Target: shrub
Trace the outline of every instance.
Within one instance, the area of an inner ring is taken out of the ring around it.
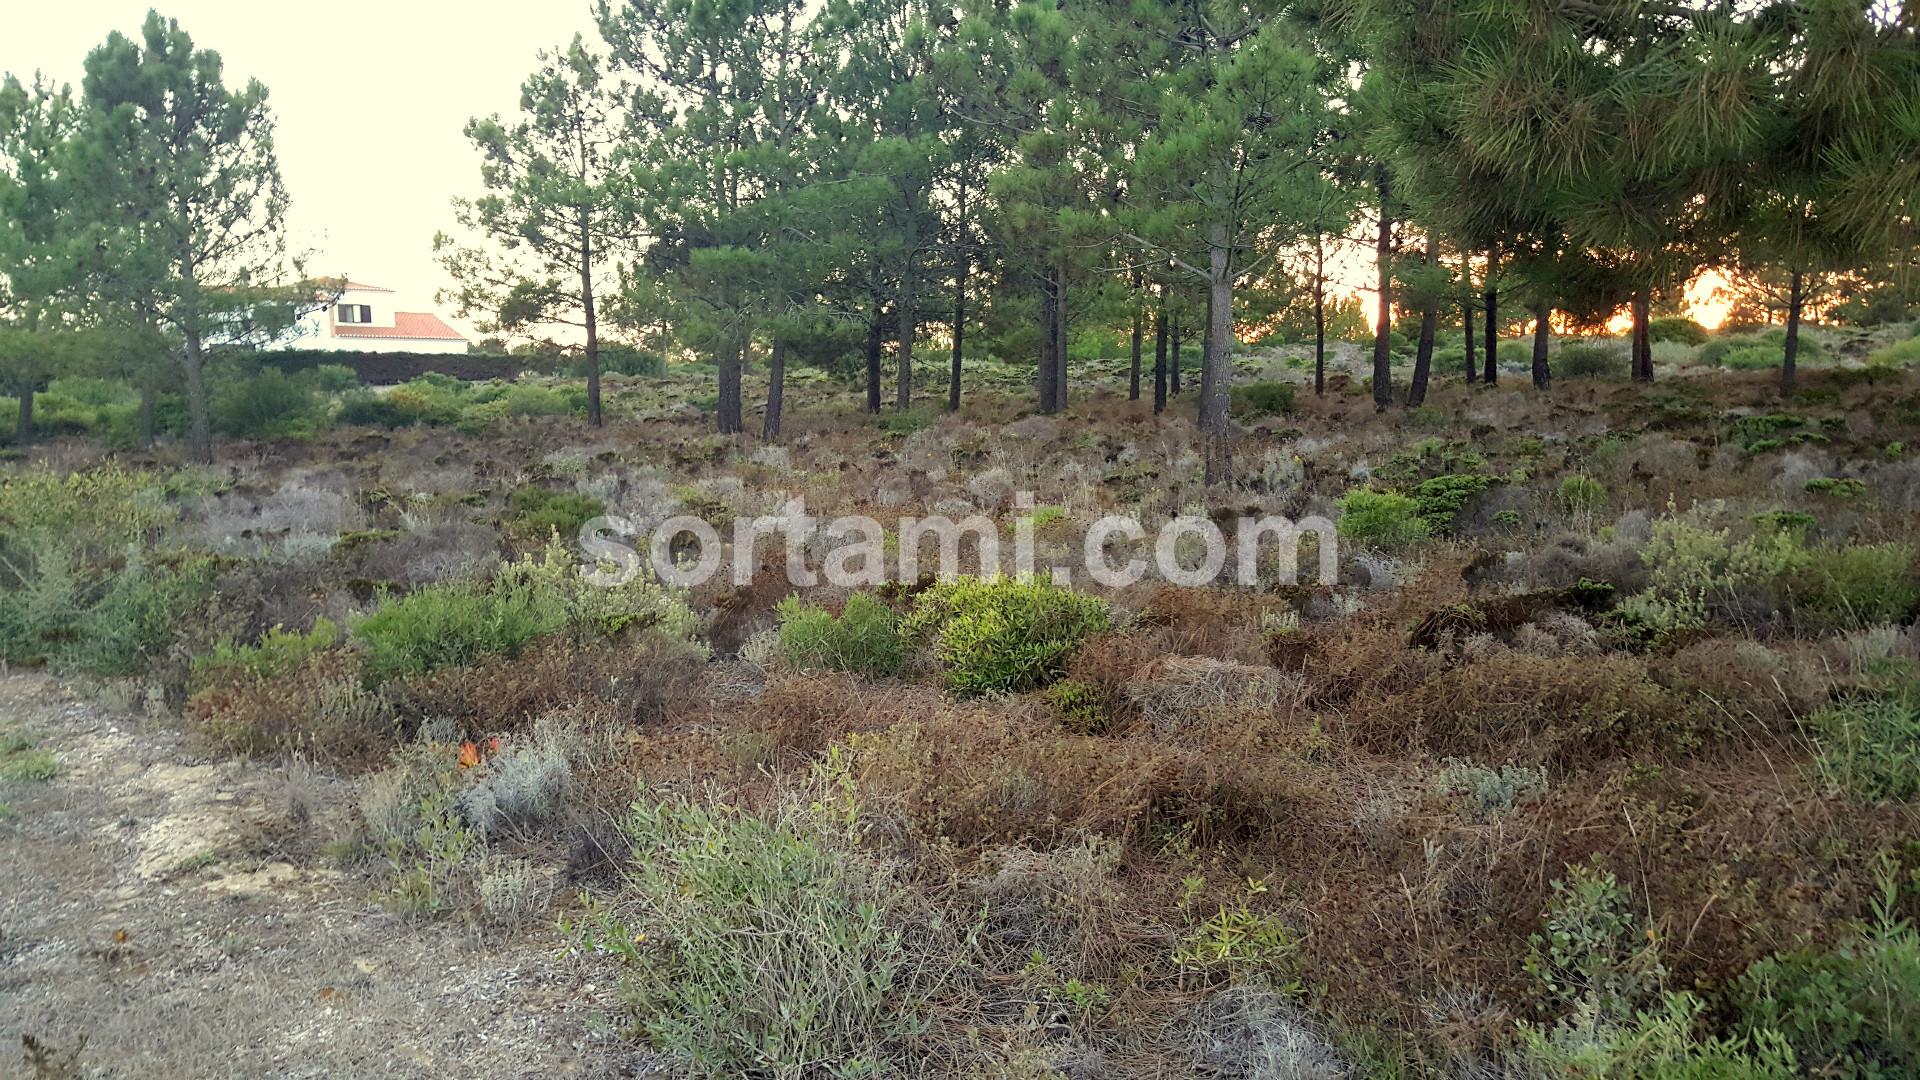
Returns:
[[[272,438],[312,433],[318,421],[319,401],[311,385],[274,369],[267,369],[252,375],[222,379],[216,386],[209,409],[212,426],[221,433],[237,437]]]
[[[866,592],[849,595],[840,617],[795,596],[788,596],[777,605],[780,647],[788,663],[798,670],[834,670],[876,677],[895,675],[905,663],[906,654],[893,610]]]
[[[533,828],[559,821],[566,809],[568,797],[575,787],[575,763],[584,756],[583,740],[578,732],[544,719],[527,738],[514,738],[490,758],[467,774],[467,783],[454,800],[462,820],[483,836],[492,836],[512,828]]]
[[[1698,323],[1684,316],[1670,316],[1650,320],[1648,324],[1648,337],[1653,342],[1674,341],[1694,346],[1704,344],[1710,337],[1709,332]]]
[[[1362,488],[1349,491],[1337,501],[1341,512],[1337,527],[1339,535],[1348,539],[1390,548],[1408,545],[1427,538],[1432,533],[1429,524],[1420,514],[1420,505],[1412,498],[1401,494]]]
[[[0,781],[11,783],[47,782],[61,776],[62,768],[57,758],[50,752],[36,747],[31,738],[18,732],[0,736]]]
[[[509,532],[520,537],[541,542],[556,534],[563,539],[575,538],[585,523],[605,513],[605,504],[599,500],[571,492],[561,492],[539,487],[524,487],[515,490],[509,498],[509,511],[506,523]]]
[[[1233,387],[1231,393],[1233,414],[1245,418],[1256,418],[1268,416],[1291,416],[1295,409],[1294,388],[1290,384],[1275,382],[1257,382]]]
[[[387,602],[354,624],[351,632],[367,647],[369,672],[377,679],[421,673],[448,666],[464,666],[493,654],[512,654],[539,635],[559,629],[526,590],[459,584],[428,588]]]
[[[1690,992],[1665,993],[1656,1006],[1621,1022],[1579,1013],[1547,1030],[1522,1025],[1522,1055],[1532,1068],[1528,1075],[1591,1078],[1595,1080],[1792,1080],[1802,1074],[1792,1050],[1776,1032],[1766,1031],[1724,1038],[1703,1037],[1698,1033],[1705,1025],[1707,1005]]]
[[[353,368],[340,364],[321,364],[301,372],[298,378],[320,393],[339,394],[360,388],[360,380]]]
[[[458,583],[427,588],[388,602],[352,626],[352,633],[367,647],[369,672],[376,680],[471,664],[489,655],[514,654],[538,636],[569,630],[584,639],[615,636],[631,629],[686,640],[696,635],[700,621],[683,602],[635,568],[626,582],[608,587],[593,584],[579,569],[564,544],[555,540],[537,557],[530,555],[503,568],[493,582],[485,585]]]
[[[961,694],[974,695],[996,691],[1021,692],[1048,684],[1062,673],[1069,658],[1085,637],[1108,626],[1111,611],[1105,601],[1039,580],[992,577],[959,579],[940,583],[920,594],[904,628],[910,637],[933,640],[949,686]]]
[[[1444,534],[1452,532],[1455,519],[1460,509],[1474,496],[1487,489],[1493,481],[1493,477],[1477,474],[1450,474],[1427,479],[1415,486],[1412,493],[1421,519],[1425,522],[1431,534]]]
[[[1874,900],[1874,922],[1862,933],[1832,949],[1804,949],[1758,961],[1734,984],[1732,996],[1737,1012],[1736,1029],[1757,1039],[1774,1032],[1783,1037],[1801,1060],[1824,1076],[1866,1078],[1920,1075],[1920,933],[1896,914],[1899,884],[1891,872],[1881,878],[1881,895]]]
[[[1607,492],[1601,483],[1583,474],[1572,474],[1562,479],[1557,496],[1559,504],[1570,514],[1578,516],[1595,514],[1606,506]]]
[[[1835,787],[1866,800],[1911,799],[1920,795],[1920,710],[1911,697],[1894,697],[1880,700],[1854,700],[1832,705],[1810,717],[1809,724],[1818,736],[1821,749],[1815,765]]]
[[[1870,365],[1877,366],[1913,365],[1920,362],[1920,337],[1916,337],[1881,348],[1871,354],[1866,362]]]
[[[267,631],[253,646],[220,645],[212,654],[195,658],[192,663],[191,687],[197,689],[212,685],[230,685],[244,681],[274,678],[285,675],[301,665],[312,655],[335,644],[339,635],[338,626],[331,620],[321,616],[308,633],[289,632],[278,626]]]
[[[295,752],[337,761],[374,762],[387,752],[398,732],[393,709],[384,695],[366,689],[358,658],[349,651],[329,649],[311,653],[292,669],[267,677],[212,682],[188,698],[186,713],[212,741],[232,751],[249,754]]]
[[[580,935],[584,943],[628,961],[625,985],[639,1027],[653,1046],[684,1061],[695,1076],[716,1079],[823,1075],[820,1063],[832,1063],[835,1076],[890,1075],[891,1043],[918,1027],[908,951],[886,916],[894,888],[887,875],[853,848],[853,811],[837,801],[808,808],[790,804],[763,816],[733,807],[647,797],[635,803],[625,825],[634,855],[623,896],[630,909],[605,912]]]
[[[1443,795],[1464,798],[1473,817],[1484,820],[1505,813],[1522,801],[1545,793],[1548,787],[1545,768],[1508,765],[1492,768],[1476,765],[1467,760],[1449,758],[1434,780],[1435,791]]]
[[[1812,613],[1831,625],[1866,625],[1905,621],[1920,604],[1920,582],[1915,575],[1915,549],[1904,542],[1810,548],[1795,581],[1795,598]]]
[[[1524,969],[1537,980],[1543,1001],[1554,1010],[1594,1016],[1602,1022],[1628,1023],[1640,1007],[1657,996],[1666,976],[1655,938],[1640,922],[1613,873],[1594,868],[1571,865],[1567,877],[1552,882],[1552,900],[1540,933],[1530,936]]]
[[[1565,378],[1591,378],[1602,379],[1624,377],[1628,368],[1626,351],[1616,345],[1595,343],[1576,343],[1563,346],[1552,358],[1552,367],[1554,375]]]
[[[1074,733],[1086,735],[1097,734],[1108,726],[1109,719],[1103,695],[1096,687],[1086,683],[1069,679],[1055,683],[1043,692],[1042,697],[1061,717],[1065,727]]]

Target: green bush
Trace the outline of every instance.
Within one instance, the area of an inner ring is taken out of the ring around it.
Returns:
[[[543,542],[549,537],[556,534],[565,540],[575,537],[585,523],[605,513],[605,504],[596,499],[570,492],[561,492],[539,487],[524,487],[515,490],[509,498],[509,512],[505,523],[509,532],[518,536]]]
[[[832,613],[791,595],[777,605],[780,645],[787,662],[799,670],[834,670],[881,678],[897,673],[905,663],[906,651],[898,629],[896,614],[885,604],[868,593],[856,593],[848,597],[841,615],[836,618]]]
[[[1270,416],[1291,416],[1295,408],[1294,388],[1290,384],[1275,382],[1257,382],[1231,388],[1232,410],[1236,416],[1249,419]]]
[[[1605,508],[1608,493],[1601,483],[1583,474],[1572,474],[1564,477],[1558,489],[1557,501],[1568,513],[1576,515],[1591,515]]]
[[[1111,611],[1105,601],[1039,580],[993,577],[957,579],[940,583],[920,594],[903,628],[910,638],[934,640],[948,685],[960,694],[973,695],[999,691],[1024,692],[1050,683],[1062,673],[1069,658],[1085,637],[1108,626]]]
[[[1897,696],[1884,699],[1853,700],[1834,704],[1813,715],[1808,722],[1819,740],[1818,770],[1835,786],[1865,800],[1911,799],[1920,795],[1920,710],[1910,696]]]
[[[1703,326],[1689,318],[1682,316],[1670,316],[1650,320],[1648,324],[1648,338],[1653,342],[1674,341],[1693,346],[1702,345],[1708,341],[1710,334]]]
[[[1773,1032],[1783,1037],[1803,1063],[1818,1067],[1818,1075],[1851,1078],[1908,1077],[1920,1075],[1920,933],[1897,914],[1899,881],[1890,871],[1881,877],[1881,895],[1874,900],[1874,918],[1865,931],[1831,949],[1804,949],[1758,961],[1735,983],[1731,997],[1737,1013],[1736,1029],[1757,1038]]]
[[[1558,377],[1579,379],[1586,378],[1604,379],[1625,377],[1629,369],[1627,351],[1618,345],[1602,343],[1573,343],[1562,346],[1551,358],[1552,373]]]
[[[538,557],[529,555],[503,568],[491,583],[437,585],[388,601],[353,625],[351,631],[367,648],[369,674],[376,680],[473,663],[493,654],[514,654],[536,637],[567,631],[584,640],[613,637],[629,630],[656,634],[691,643],[702,626],[699,619],[680,598],[635,569],[626,582],[599,586],[583,576],[567,546],[555,539]]]
[[[1657,998],[1666,977],[1654,936],[1647,931],[1614,874],[1591,867],[1569,865],[1567,877],[1552,882],[1552,901],[1541,932],[1530,936],[1524,969],[1537,980],[1543,1002],[1551,1012],[1586,1013],[1620,1024],[1632,1019],[1637,1010]]]
[[[279,677],[293,671],[314,654],[332,646],[339,640],[339,627],[331,620],[321,616],[308,633],[290,632],[277,626],[269,630],[253,645],[221,645],[213,653],[193,659],[190,685],[192,689]]]
[[[732,807],[644,797],[634,804],[624,826],[633,848],[621,908],[602,913],[578,935],[587,947],[619,957],[628,969],[623,982],[637,1025],[653,1047],[682,1061],[694,1076],[714,1080],[743,1077],[894,1076],[895,1041],[921,1028],[911,955],[888,915],[895,887],[886,873],[856,849],[857,810],[837,796],[811,806],[789,805],[763,815]]]
[[[177,629],[209,595],[211,570],[206,561],[155,557],[146,543],[177,515],[166,501],[162,481],[107,467],[63,477],[35,470],[0,478],[0,657],[21,663],[45,663],[62,670],[104,675],[135,674],[174,640]]]
[[[1915,337],[1910,339],[1890,345],[1875,351],[1868,357],[1867,364],[1875,366],[1904,366],[1920,363],[1920,337]]]
[[[603,374],[614,374],[637,377],[663,377],[666,373],[666,360],[659,354],[639,347],[606,343],[602,343],[600,350],[600,364]],[[585,360],[583,355],[570,368],[571,374],[581,378],[587,374]]]
[[[1459,510],[1474,496],[1486,490],[1493,482],[1493,477],[1480,474],[1451,474],[1429,478],[1415,486],[1412,493],[1420,517],[1426,524],[1430,533],[1437,535],[1451,533]]]
[[[444,667],[470,665],[492,654],[515,654],[533,639],[561,628],[528,591],[464,584],[431,587],[386,602],[353,625],[352,632],[367,648],[369,674],[378,679],[417,674]]]
[[[1405,495],[1364,488],[1349,491],[1337,501],[1341,512],[1337,526],[1338,534],[1348,539],[1389,548],[1404,546],[1428,538],[1431,534],[1430,525],[1421,516],[1419,502]]]
[[[1831,625],[1872,625],[1907,621],[1920,604],[1920,581],[1915,578],[1915,547],[1902,543],[1810,548],[1793,584],[1795,601]]]
[[[1095,686],[1075,680],[1062,680],[1047,688],[1042,694],[1042,699],[1059,714],[1065,727],[1076,734],[1089,735],[1100,733],[1108,726],[1109,719],[1102,695]]]
[[[230,436],[254,438],[278,438],[311,433],[317,425],[321,404],[311,385],[275,369],[265,369],[245,377],[228,376],[217,381],[209,406],[210,416],[214,430]]]
[[[317,392],[325,394],[339,394],[358,389],[361,385],[358,375],[352,367],[340,364],[320,364],[299,373],[296,377],[305,382]]]

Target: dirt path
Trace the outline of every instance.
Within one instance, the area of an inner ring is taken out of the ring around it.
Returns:
[[[23,733],[57,758],[61,773],[51,781],[0,785],[0,909],[0,1077],[35,1076],[22,1057],[23,1035],[78,1057],[75,1068],[41,1075],[101,1077],[598,1077],[650,1075],[641,1055],[605,1029],[612,987],[594,985],[595,973],[557,957],[555,933],[539,926],[513,940],[483,940],[462,927],[405,925],[370,903],[366,883],[331,869],[318,854],[327,836],[318,822],[345,812],[346,785],[329,777],[255,763],[208,761],[173,733],[76,699],[47,676],[0,675],[0,733]]]

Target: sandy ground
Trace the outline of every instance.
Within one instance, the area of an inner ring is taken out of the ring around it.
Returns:
[[[0,733],[25,732],[59,759],[63,773],[51,782],[0,784],[0,802],[11,807],[0,831],[0,1077],[605,1077],[654,1075],[644,1057],[608,1029],[616,998],[603,973],[562,956],[552,928],[539,925],[510,940],[485,939],[464,926],[411,926],[377,907],[364,880],[333,870],[319,853],[327,835],[319,822],[346,804],[343,782],[298,768],[205,759],[175,733],[80,700],[45,675],[0,675]],[[22,1051],[28,1035],[74,1064],[37,1074]]]

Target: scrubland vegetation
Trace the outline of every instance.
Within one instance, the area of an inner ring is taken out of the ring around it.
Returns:
[[[1551,395],[1442,381],[1416,415],[1380,418],[1346,369],[1323,396],[1271,394],[1240,439],[1235,482],[1207,486],[1197,432],[1126,398],[1124,361],[1075,365],[1088,398],[1062,418],[1025,413],[1023,391],[982,378],[959,415],[861,415],[854,385],[801,382],[780,446],[713,437],[699,374],[609,379],[605,429],[534,409],[385,425],[348,410],[366,391],[317,389],[309,427],[221,444],[227,467],[189,465],[183,444],[116,452],[106,432],[44,440],[0,479],[0,649],[230,754],[302,758],[351,779],[352,804],[314,820],[306,857],[347,873],[375,918],[547,941],[625,987],[625,1011],[606,1017],[671,1074],[699,1076],[1899,1076],[1920,1068],[1920,816],[1920,566],[1916,562],[1920,381],[1884,361],[1889,335],[1814,369],[1788,412],[1765,376],[1677,363],[1657,387],[1570,377]],[[605,508],[684,510],[717,522],[769,513],[802,492],[815,515],[941,513],[1032,524],[1044,560],[1077,552],[1079,529],[1105,514],[1327,514],[1340,534],[1338,584],[1262,577],[1260,585],[1063,587],[986,576],[797,590],[771,555],[746,584],[587,586],[568,530]],[[30,732],[9,732],[0,750],[1,799],[61,778]],[[466,405],[573,392],[531,377],[499,390],[427,379],[418,396]],[[1270,346],[1243,359],[1247,384],[1299,387],[1301,347]]]

